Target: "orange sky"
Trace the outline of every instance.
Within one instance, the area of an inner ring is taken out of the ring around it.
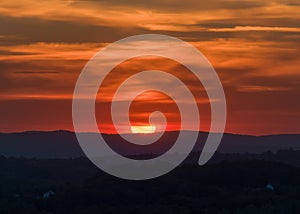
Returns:
[[[185,1],[173,0],[161,1],[153,0],[145,1],[127,0],[107,1],[71,0],[67,1],[55,0],[44,1],[26,0],[6,1],[0,2],[0,132],[8,132],[30,130],[41,130],[72,129],[71,106],[73,90],[78,76],[86,62],[98,51],[110,43],[128,36],[146,33],[157,33],[178,37],[197,47],[213,65],[223,84],[228,106],[228,118],[226,132],[247,134],[300,133],[300,12],[300,0],[241,1],[231,0],[221,0],[205,1],[199,0]],[[133,103],[131,120],[136,124],[145,122],[145,114],[155,108],[164,107],[169,120],[169,129],[178,129],[178,116],[172,102],[163,95],[153,97],[152,93],[140,98],[144,101]],[[169,70],[184,79],[184,68],[165,61],[160,63],[158,60],[137,59],[120,65],[115,72],[136,69],[144,70],[148,66],[157,67],[161,70]],[[209,106],[203,92],[203,96],[197,98],[202,120],[201,129],[208,130],[210,118]],[[97,118],[103,122],[102,131],[111,132],[110,120],[103,115],[107,100],[98,100],[97,109]],[[116,74],[112,81],[117,82],[121,79]],[[191,81],[190,88],[197,87],[197,83]]]

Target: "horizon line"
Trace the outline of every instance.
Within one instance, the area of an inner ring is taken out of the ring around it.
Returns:
[[[64,132],[77,133],[73,130],[61,129],[57,129],[53,130],[28,130],[18,131],[4,132],[0,131],[0,134],[13,134],[32,133],[36,133],[38,132],[43,133],[60,132]],[[259,135],[251,134],[233,133],[229,132],[225,132],[222,134],[233,135],[247,136],[256,137],[261,137],[274,136],[293,135],[300,135],[300,133],[283,133],[265,134]],[[173,132],[181,132],[179,131],[188,132],[193,132],[206,133],[210,133],[219,134],[216,132],[212,132],[200,130],[199,131],[193,130],[166,130],[168,131],[163,131],[168,133]],[[155,132],[153,133],[123,133],[121,134],[130,135],[144,135],[157,134],[162,132]],[[99,134],[100,132],[98,132],[87,131],[85,132],[80,132],[78,133],[85,134]],[[101,133],[101,134],[108,135],[120,135],[117,133],[113,133],[101,132]]]

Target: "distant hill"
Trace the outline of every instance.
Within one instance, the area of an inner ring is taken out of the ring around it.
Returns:
[[[66,131],[53,131],[49,132],[29,131],[30,132],[14,133],[0,133],[0,154],[9,157],[45,158],[71,158],[85,156],[79,145],[74,132]],[[224,135],[218,150],[219,153],[248,153],[257,154],[269,151],[275,152],[288,149],[300,150],[300,134],[287,134],[279,135],[257,136],[226,134]],[[165,152],[172,146],[174,141],[178,136],[178,132],[175,131],[171,132],[166,132],[160,140],[150,145],[136,145],[128,143],[118,135],[112,134],[103,134],[104,138],[108,141],[110,146],[119,153],[125,155],[141,155],[150,154],[151,157],[160,155],[160,154]],[[204,132],[199,132],[199,136],[193,152],[198,152],[202,150],[205,141],[208,133]],[[137,138],[146,136],[141,134],[136,136]],[[96,133],[86,133],[93,136]]]

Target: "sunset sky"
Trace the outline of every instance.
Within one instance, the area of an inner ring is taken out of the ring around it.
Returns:
[[[50,0],[46,1],[24,0],[0,0],[0,132],[10,132],[30,130],[55,130],[60,129],[73,130],[72,121],[72,99],[75,83],[83,67],[93,55],[107,45],[115,41],[132,35],[149,33],[170,35],[181,39],[196,47],[204,54],[214,67],[223,85],[227,101],[228,110],[226,132],[256,135],[286,133],[300,133],[300,0],[280,0],[260,1],[214,0],[210,1],[198,0],[185,1],[173,0],[160,1],[156,0],[143,1],[131,0],[106,1],[102,0]],[[171,60],[156,58],[142,58],[129,60],[117,66],[99,91],[106,95],[99,98],[96,106],[98,119],[102,121],[101,131],[112,133],[113,129],[107,115],[112,92],[125,75],[117,75],[125,71],[136,72],[152,69],[171,71],[178,77],[188,82],[191,90],[199,90],[202,94],[197,100],[201,115],[201,129],[205,131],[209,128],[210,119],[209,104],[206,95],[190,77],[186,75],[186,68]],[[142,124],[147,122],[147,113],[161,107],[168,119],[168,130],[178,129],[178,110],[168,96],[151,91],[136,99],[132,106],[131,118],[134,124]]]

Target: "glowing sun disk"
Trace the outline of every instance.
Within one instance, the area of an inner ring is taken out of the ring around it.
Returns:
[[[156,126],[152,125],[148,126],[131,126],[131,132],[134,133],[144,133],[142,134],[154,133],[156,129]]]

